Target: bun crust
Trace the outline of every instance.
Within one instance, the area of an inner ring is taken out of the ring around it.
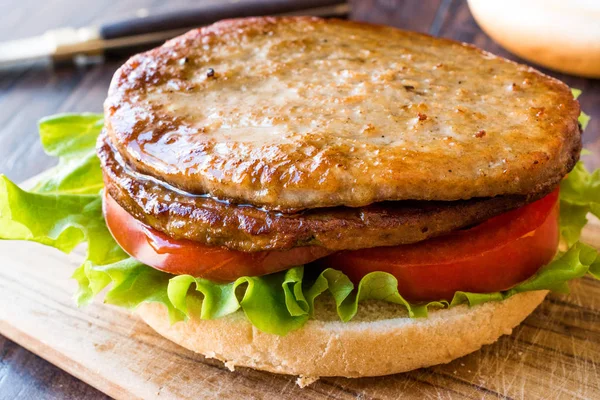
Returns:
[[[592,78],[600,78],[600,4],[596,2],[547,0],[523,1],[511,0],[499,2],[484,0],[469,0],[469,7],[476,21],[489,36],[505,48],[523,58],[537,64],[560,72]]]
[[[547,291],[537,291],[518,294],[502,302],[491,302],[472,307],[463,305],[446,310],[431,311],[427,319],[411,319],[402,315],[397,305],[381,302],[367,302],[362,304],[357,315],[352,321],[345,323],[335,320],[335,315],[317,310],[315,318],[308,321],[304,327],[285,336],[278,336],[261,332],[251,325],[241,311],[223,318],[214,320],[192,319],[170,325],[166,308],[159,303],[144,303],[136,310],[142,319],[160,334],[186,348],[210,358],[216,358],[225,362],[226,367],[244,366],[276,373],[298,375],[305,379],[326,376],[361,377],[386,375],[449,362],[477,350],[486,344],[491,344],[504,334],[510,334],[513,328],[523,321],[545,298]]]

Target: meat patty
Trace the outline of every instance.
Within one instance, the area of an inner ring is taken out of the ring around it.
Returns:
[[[342,207],[313,209],[292,214],[264,210],[248,205],[238,205],[213,199],[207,196],[196,196],[185,193],[153,178],[134,171],[124,163],[119,154],[112,148],[108,136],[104,133],[99,137],[98,150],[103,170],[106,190],[120,205],[136,218],[175,239],[188,239],[211,245],[220,246],[242,251],[280,250],[309,245],[318,245],[333,250],[344,250],[396,245],[416,242],[479,223],[493,216],[528,203],[546,194],[542,192],[525,196],[510,196],[449,202],[433,201],[408,201],[386,202],[358,208]]]
[[[131,58],[114,76],[105,105],[106,128],[119,154],[139,171],[185,191],[278,210],[293,210],[344,205],[355,207],[388,200],[452,200],[511,195],[523,196],[546,191],[557,184],[577,161],[581,142],[577,121],[579,106],[566,85],[541,73],[461,43],[386,27],[348,21],[301,18],[256,18],[225,21],[187,33],[158,48]]]

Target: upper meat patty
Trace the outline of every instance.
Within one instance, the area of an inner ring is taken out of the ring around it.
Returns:
[[[355,22],[312,18],[257,18],[225,21],[190,32],[155,49],[132,58],[115,74],[105,106],[106,129],[119,154],[135,169],[188,192],[284,211],[339,205],[356,207],[387,200],[452,200],[543,192],[556,185],[577,161],[581,142],[577,121],[579,106],[566,85],[525,66],[519,65],[464,44],[392,28]]]

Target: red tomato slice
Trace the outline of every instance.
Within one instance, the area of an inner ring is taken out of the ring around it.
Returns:
[[[242,276],[255,276],[267,274],[287,269],[293,266],[305,264],[328,255],[332,251],[316,246],[308,246],[295,248],[285,251],[264,251],[251,253],[229,250],[225,248],[205,245],[189,240],[176,240],[144,224],[132,216],[125,210],[109,195],[105,194],[103,203],[105,220],[110,231],[116,241],[129,255],[150,266],[163,271],[174,274],[187,274],[220,282],[230,282]]]
[[[408,245],[339,252],[317,261],[321,265],[341,270],[355,283],[370,272],[385,271],[395,276],[398,280],[399,291],[407,300],[422,301],[449,299],[459,290],[482,293],[488,293],[507,289],[530,277],[542,266],[550,262],[556,253],[559,240],[558,213],[558,189],[549,195],[535,202],[515,210],[500,215],[470,229],[455,232],[448,235]]]
[[[248,253],[210,246],[187,240],[176,240],[140,222],[122,208],[107,194],[104,198],[104,212],[108,227],[115,239],[126,252],[143,263],[172,274],[187,274],[221,282],[233,281],[241,276],[257,276],[284,270],[292,266],[305,264],[317,260],[320,266],[338,269],[346,273],[354,283],[370,272],[381,271],[389,272],[398,279],[400,293],[411,301],[450,299],[457,290],[485,293],[507,289],[528,278],[554,257],[559,241],[558,216],[558,190],[543,199],[493,218],[475,227],[414,244],[334,253],[318,246],[307,246],[284,251],[267,251]]]

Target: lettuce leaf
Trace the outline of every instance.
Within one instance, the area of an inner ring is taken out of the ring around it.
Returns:
[[[585,112],[581,111],[579,117],[578,116],[578,121],[581,126],[582,130],[585,130],[591,118],[590,116],[585,113]],[[579,89],[572,88],[571,90],[574,97],[576,99],[581,95],[582,91]]]
[[[4,176],[0,176],[0,238],[33,241],[54,247],[66,253],[71,252],[79,243],[88,242],[88,260],[93,263],[102,264],[125,258],[125,254],[112,238],[106,226],[102,213],[102,201],[99,195],[48,194],[42,193],[26,192],[13,183]]]
[[[220,284],[188,275],[174,276],[151,268],[130,257],[116,244],[105,225],[101,210],[101,196],[102,180],[99,162],[94,151],[95,140],[102,127],[102,116],[95,114],[64,114],[41,120],[40,132],[45,150],[50,154],[59,157],[59,165],[42,176],[31,191],[24,191],[4,176],[0,176],[0,239],[36,241],[68,253],[81,243],[87,243],[87,259],[73,274],[80,287],[75,297],[79,305],[85,305],[106,288],[104,302],[131,309],[144,302],[157,302],[165,305],[173,322],[197,316],[203,319],[219,318],[242,310],[250,322],[262,331],[282,335],[303,326],[313,314],[318,296],[332,296],[341,321],[349,321],[354,317],[362,301],[373,299],[394,303],[405,309],[409,317],[426,317],[430,309],[447,308],[462,304],[474,305],[505,299],[517,293],[545,289],[563,292],[568,290],[567,281],[588,274],[600,278],[600,257],[596,250],[578,241],[588,213],[600,214],[600,170],[590,174],[580,162],[561,185],[561,232],[569,245],[567,250],[529,279],[504,292],[488,293],[457,292],[453,298],[420,304],[411,304],[397,291],[397,279],[385,272],[375,272],[366,276],[355,286],[343,272],[329,268],[313,278],[305,278],[303,266],[261,277],[243,277],[231,283]]]
[[[567,281],[589,274],[600,279],[600,258],[596,249],[579,242],[529,279],[506,291],[493,293],[479,293],[457,292],[452,299],[419,304],[413,304],[405,300],[398,291],[396,278],[386,272],[374,272],[365,276],[356,287],[342,272],[332,269],[326,269],[314,280],[303,280],[304,268],[300,266],[289,270],[261,277],[242,277],[232,283],[220,284],[187,275],[171,276],[148,267],[132,259],[127,259],[108,266],[96,266],[88,263],[80,268],[91,282],[102,283],[93,289],[94,295],[112,283],[105,297],[105,302],[132,309],[144,301],[157,301],[167,306],[172,323],[194,316],[209,319],[222,317],[241,309],[252,324],[264,332],[282,335],[303,326],[313,313],[315,300],[320,295],[327,292],[334,298],[340,319],[345,322],[350,321],[355,315],[362,301],[374,299],[394,303],[406,309],[409,317],[427,317],[429,309],[448,308],[463,304],[472,306],[491,301],[504,300],[518,293],[536,290],[551,290],[563,293],[568,293]]]
[[[33,190],[42,193],[79,194],[98,194],[103,187],[102,176],[99,160],[96,155],[95,148],[95,142],[103,126],[103,114],[59,114],[42,119],[39,124],[40,138],[45,151],[48,155],[59,157],[59,164],[42,175]]]
[[[588,212],[600,218],[600,169],[591,173],[587,170],[582,162],[578,162],[572,171],[569,173],[568,178],[563,180],[560,185],[560,224],[561,234],[569,246],[579,239],[581,232],[587,221]]]

